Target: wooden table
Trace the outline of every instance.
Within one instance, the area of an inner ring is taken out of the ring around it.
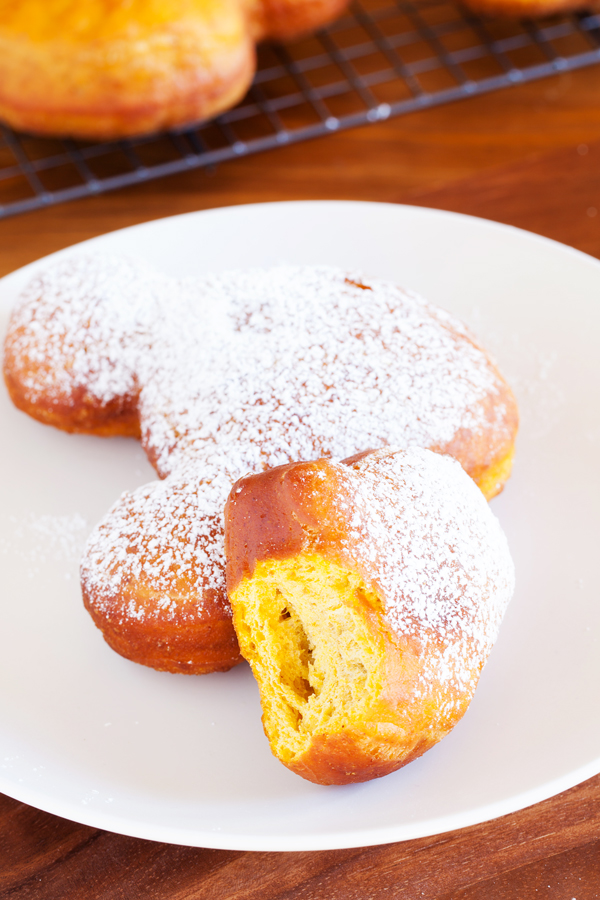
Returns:
[[[172,214],[224,205],[291,199],[358,199],[412,203],[469,213],[517,225],[568,243],[600,258],[600,67],[551,79],[228,163],[210,175],[199,171],[0,222],[0,275],[69,244],[121,227]],[[499,900],[536,897],[552,900],[589,900],[600,897],[600,775],[544,803],[495,821],[441,836],[373,848],[311,853],[261,853],[218,851],[169,846],[115,835],[54,817],[0,796],[0,897],[15,900],[80,898],[202,900],[381,900],[398,897],[404,900]]]

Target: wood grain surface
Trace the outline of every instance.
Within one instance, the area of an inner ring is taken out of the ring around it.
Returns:
[[[292,199],[340,198],[412,203],[492,218],[546,235],[600,257],[600,70],[600,66],[512,89],[228,163],[211,173],[198,171],[0,222],[0,275],[41,256],[97,234],[162,216],[222,205]],[[0,796],[0,898],[53,900],[58,898],[190,900],[384,900],[507,900],[511,898],[547,898],[551,900],[593,900],[600,897],[600,775],[546,802],[494,821],[444,835],[379,847],[315,853],[257,853],[205,850],[166,845],[120,836],[73,823]]]

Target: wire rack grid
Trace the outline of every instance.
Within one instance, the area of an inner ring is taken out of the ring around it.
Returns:
[[[209,167],[226,160],[468,97],[600,62],[600,16],[589,14],[566,15],[536,22],[486,20],[447,0],[355,0],[344,17],[312,37],[282,45],[263,45],[258,50],[258,69],[250,92],[240,104],[213,121],[142,138],[100,143],[42,139],[17,133],[0,124],[0,218],[199,167]]]

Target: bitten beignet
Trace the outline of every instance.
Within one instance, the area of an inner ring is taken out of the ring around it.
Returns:
[[[241,479],[232,489],[226,508],[227,585],[240,646],[259,683],[265,731],[274,754],[291,770],[317,784],[341,784],[364,781],[390,773],[422,754],[447,734],[466,711],[513,591],[514,573],[506,539],[479,490],[454,460],[420,449],[403,451],[380,450],[352,464],[323,460],[288,465]]]
[[[385,446],[422,446],[455,456],[488,498],[499,492],[509,475],[518,420],[515,398],[489,357],[457,319],[397,286],[326,267],[290,267],[225,273],[196,280],[167,278],[142,265],[110,257],[77,257],[48,268],[32,281],[12,314],[5,345],[4,376],[14,403],[33,417],[66,430],[90,433],[140,435],[147,455],[164,482],[123,496],[91,536],[82,567],[82,588],[89,611],[113,647],[135,661],[175,671],[203,672],[216,663],[200,641],[196,655],[182,649],[174,636],[188,625],[191,603],[206,626],[217,607],[219,640],[229,655],[235,640],[225,588],[223,508],[232,484],[243,475],[301,459],[350,456]],[[147,587],[157,576],[157,557],[149,542],[159,535],[165,561],[156,592]],[[193,545],[203,550],[193,565],[178,535],[193,536]],[[176,565],[168,564],[169,552],[181,555]]]

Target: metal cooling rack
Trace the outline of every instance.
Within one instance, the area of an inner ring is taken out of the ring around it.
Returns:
[[[513,85],[600,62],[600,16],[584,14],[555,17],[538,22],[485,20],[446,0],[356,0],[343,18],[314,36],[293,43],[259,47],[259,67],[251,91],[237,107],[208,123],[133,140],[97,143],[39,139],[0,126],[0,218],[88,195],[104,192],[197,167],[208,167],[229,159]]]

